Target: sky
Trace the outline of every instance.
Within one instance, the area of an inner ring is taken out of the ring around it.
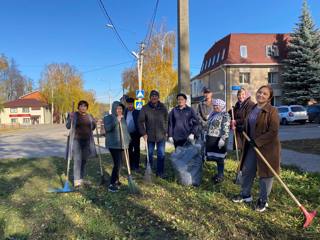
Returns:
[[[107,27],[108,21],[99,7],[97,0],[0,0],[0,21],[1,25],[0,38],[0,53],[4,54],[9,58],[14,58],[22,74],[31,78],[37,88],[44,66],[53,63],[68,63],[76,67],[78,71],[82,73],[85,89],[95,90],[98,102],[108,102],[110,92],[113,100],[117,99],[122,95],[121,74],[126,68],[135,66],[135,60],[123,47],[117,39],[112,29]],[[302,0],[189,0],[190,48],[190,55],[191,77],[199,73],[203,57],[207,50],[218,40],[231,33],[284,33],[291,32],[295,26],[301,13]],[[145,37],[149,26],[156,0],[103,0],[106,8],[123,40],[130,50],[137,51],[138,45]],[[165,23],[168,31],[177,31],[177,0],[159,0],[155,26]],[[320,0],[307,0],[315,24],[320,28]]]

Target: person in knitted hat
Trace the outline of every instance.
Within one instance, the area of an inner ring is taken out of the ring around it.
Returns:
[[[207,159],[213,161],[217,161],[217,174],[213,176],[213,180],[214,184],[221,183],[224,179],[224,163],[227,153],[227,148],[230,126],[230,120],[231,120],[229,115],[226,111],[226,104],[223,100],[219,99],[213,99],[213,111],[208,118],[207,133],[205,137],[206,141],[206,151]]]

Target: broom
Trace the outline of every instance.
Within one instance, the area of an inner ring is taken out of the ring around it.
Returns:
[[[134,182],[132,177],[131,172],[129,161],[129,157],[128,150],[127,148],[124,148],[124,153],[127,167],[128,173],[128,184],[129,192],[133,194],[137,194],[141,192],[140,191],[138,187],[135,182]],[[120,142],[123,143],[124,141],[123,134],[123,130],[121,121],[119,121],[120,131]]]
[[[147,165],[146,170],[144,176],[144,181],[147,183],[152,183],[152,172],[151,165],[149,159],[149,153],[148,148],[147,141],[145,141],[145,145],[147,158]]]
[[[287,186],[276,172],[269,163],[259,150],[257,147],[254,147],[255,152],[257,153],[270,170],[277,179],[279,181],[286,191],[298,206],[303,213],[305,217],[305,222],[303,226],[305,228],[307,228],[312,222],[317,212],[315,211],[313,211],[309,213],[305,208],[298,200],[289,189]],[[249,141],[251,140],[245,132],[243,132],[243,134],[247,141],[251,142]]]

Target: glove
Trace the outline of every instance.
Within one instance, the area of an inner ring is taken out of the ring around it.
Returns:
[[[252,138],[249,142],[250,146],[254,148],[254,147],[258,147],[257,146],[254,140]]]
[[[194,134],[190,134],[188,137],[188,141],[189,140],[193,141],[194,139]]]
[[[169,137],[168,141],[171,143],[175,142],[174,141],[172,137]]]
[[[221,149],[225,144],[225,142],[221,137],[218,143],[218,148]]]
[[[231,125],[230,126],[232,130],[235,130],[236,126],[236,121],[235,120],[231,120]]]

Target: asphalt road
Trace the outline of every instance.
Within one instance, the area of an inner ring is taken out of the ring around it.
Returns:
[[[65,157],[65,149],[68,132],[64,125],[42,125],[44,126],[39,126],[29,129],[19,130],[14,132],[4,133],[0,133],[0,159],[4,158],[41,157],[46,156],[54,156]],[[320,138],[320,127],[316,124],[307,124],[305,125],[297,125],[281,126],[280,131],[280,136],[281,140],[287,140],[311,138]],[[104,144],[104,138],[100,139],[101,150],[105,152],[107,151],[103,148]]]
[[[17,131],[6,133],[0,133],[0,158],[25,158],[38,157],[53,156],[64,157],[66,148],[67,138],[69,132],[64,125],[40,125],[35,127],[28,129],[17,130]],[[100,141],[100,145],[103,146],[105,140],[103,137]],[[100,149],[105,153],[105,149],[101,147]]]

